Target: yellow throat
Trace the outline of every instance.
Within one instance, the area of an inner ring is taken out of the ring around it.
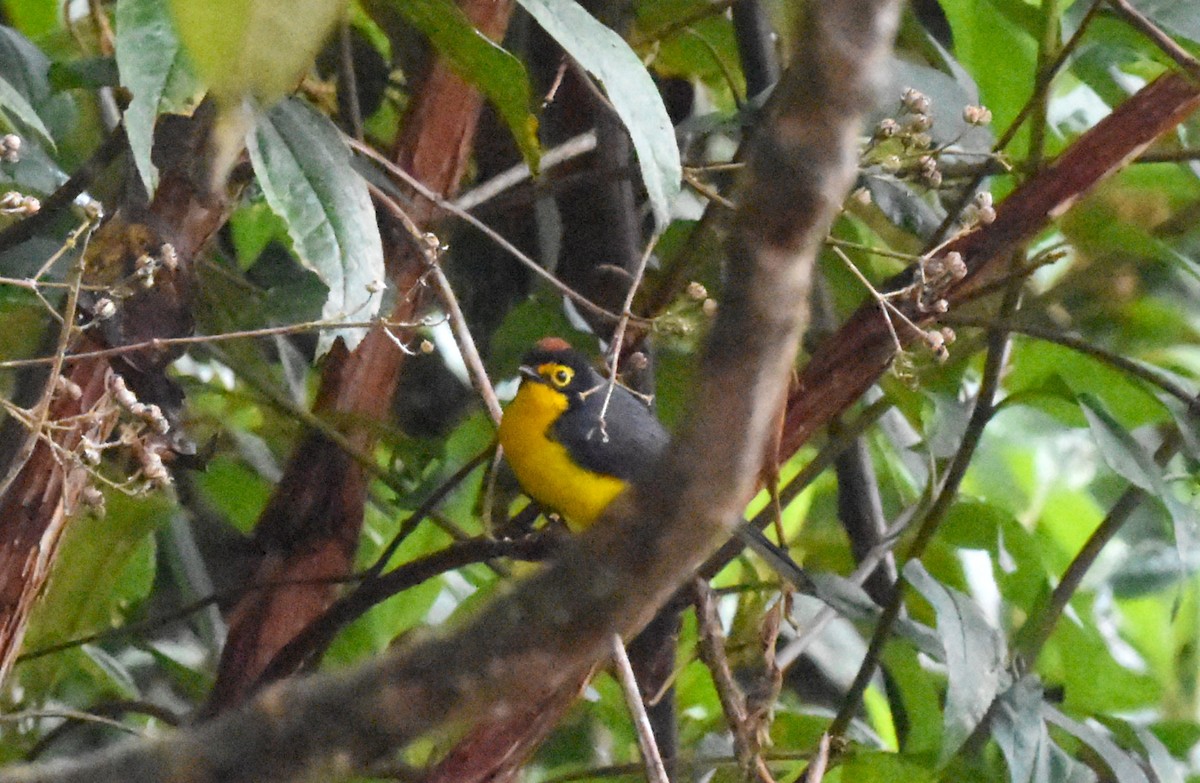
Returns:
[[[617,478],[591,471],[576,464],[564,446],[553,439],[552,427],[560,415],[568,409],[569,401],[564,394],[542,383],[530,380],[523,380],[517,394],[504,412],[499,431],[499,439],[506,458],[524,491],[536,501],[563,516],[572,531],[579,532],[592,524],[605,508],[626,486],[625,482]]]

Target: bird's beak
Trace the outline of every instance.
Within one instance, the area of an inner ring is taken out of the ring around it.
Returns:
[[[536,382],[541,382],[541,377],[535,368],[527,365],[521,365],[518,369],[519,374],[523,379],[527,379]]]

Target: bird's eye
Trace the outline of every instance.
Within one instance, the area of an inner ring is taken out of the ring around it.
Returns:
[[[553,383],[559,387],[564,387],[568,385],[572,379],[574,373],[570,368],[564,367],[559,367],[553,372],[552,379]]]

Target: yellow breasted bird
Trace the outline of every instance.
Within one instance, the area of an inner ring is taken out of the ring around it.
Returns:
[[[541,339],[524,358],[519,369],[522,379],[518,392],[504,412],[498,436],[506,458],[525,493],[546,508],[559,513],[574,533],[589,527],[635,477],[643,475],[657,462],[670,437],[645,400],[619,384],[613,386],[611,399],[604,408],[609,381],[601,377],[585,356],[558,337]],[[813,583],[805,571],[758,529],[744,522],[736,526],[736,535],[782,577],[802,592],[817,596],[830,605],[853,608],[857,593],[850,600]]]
[[[605,407],[609,384],[592,366],[586,357],[560,338],[544,338],[524,357],[520,370],[522,378],[518,392],[504,412],[498,436],[506,458],[525,493],[545,507],[559,513],[572,531],[579,532],[592,524],[603,510],[636,476],[642,475],[655,463],[668,442],[668,434],[644,400],[617,383]]]

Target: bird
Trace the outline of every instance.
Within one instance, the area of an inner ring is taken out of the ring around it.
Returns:
[[[586,356],[559,337],[545,337],[523,357],[519,369],[521,380],[517,393],[502,414],[498,435],[500,446],[523,491],[540,505],[560,515],[571,533],[582,533],[600,518],[606,507],[634,481],[650,473],[668,445],[670,435],[653,411],[650,399],[600,375]],[[814,596],[848,617],[874,617],[879,611],[861,587],[829,575],[817,582],[785,550],[743,519],[733,527],[736,536],[797,591]]]
[[[551,337],[541,339],[524,357],[519,368],[521,383],[515,396],[504,411],[499,428],[499,444],[523,491],[540,505],[560,515],[570,531],[579,532],[591,526],[609,504],[631,481],[648,473],[664,451],[670,436],[651,408],[650,399],[601,376],[586,357],[561,338]]]

